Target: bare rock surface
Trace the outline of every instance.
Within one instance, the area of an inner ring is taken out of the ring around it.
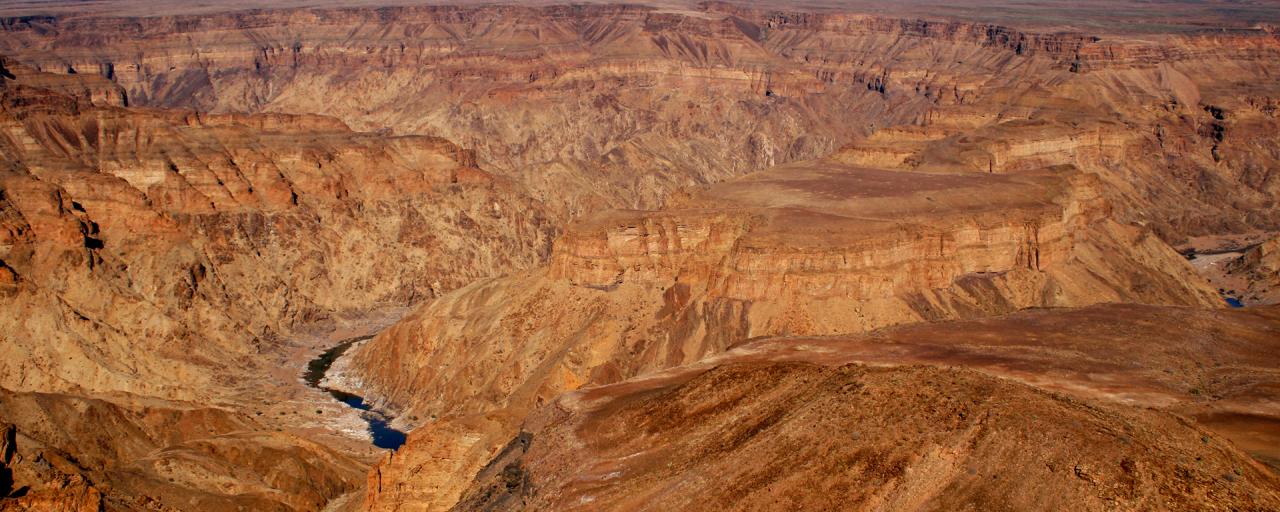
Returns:
[[[1213,509],[1266,510],[1280,504],[1276,476],[1225,442],[1182,418],[1158,412],[1078,401],[971,371],[922,367],[872,368],[858,365],[820,366],[808,363],[723,362],[710,369],[632,384],[626,383],[570,394],[531,418],[527,427],[477,478],[455,510],[706,510],[737,509],[912,510],[1069,509],[1078,510],[1196,510]]]
[[[476,168],[472,154],[440,138],[354,133],[337,120],[311,115],[224,115],[124,107],[118,88],[106,80],[42,73],[8,60],[0,88],[0,300],[0,419],[19,426],[30,460],[61,460],[57,473],[34,478],[31,491],[4,506],[66,510],[93,501],[114,509],[207,510],[319,510],[331,499],[356,491],[372,453],[361,421],[322,392],[304,387],[299,378],[307,355],[327,338],[314,333],[356,324],[373,312],[400,307],[477,278],[535,264],[546,258],[555,226],[545,209],[514,184]]]
[[[1225,266],[1227,276],[1235,277],[1241,289],[1236,293],[1249,304],[1272,304],[1280,302],[1280,238],[1272,238],[1244,251],[1239,257],[1228,262]]]
[[[519,182],[554,211],[571,217],[605,208],[657,208],[682,189],[721,181],[775,165],[841,153],[849,162],[881,168],[1000,172],[1070,163],[1102,176],[1121,220],[1150,224],[1171,243],[1193,236],[1258,229],[1276,230],[1277,103],[1280,44],[1266,6],[1232,7],[1233,17],[1203,6],[1162,5],[1154,20],[1115,22],[1150,10],[1138,5],[1130,9],[1041,5],[981,10],[984,21],[972,21],[973,6],[953,6],[947,14],[905,3],[873,16],[858,8],[785,8],[709,2],[696,5],[407,5],[379,9],[318,7],[168,16],[31,16],[5,22],[0,51],[47,72],[110,77],[134,104],[227,112],[325,113],[359,130],[442,136],[474,151],[483,167]],[[1175,28],[1191,16],[1199,23]]]
[[[0,417],[7,482],[0,509],[96,510],[788,509],[1277,509],[1276,311],[1273,307],[1225,308],[1224,295],[1266,305],[1277,290],[1274,233],[1280,232],[1279,9],[1266,3],[1041,2],[993,9],[983,0],[948,5],[665,1],[643,4],[320,2],[206,4],[105,0],[98,2],[11,2],[0,9]],[[360,415],[299,378],[306,363],[337,342],[379,332],[332,365],[326,384],[361,395],[414,432],[394,455],[370,447]],[[1190,261],[1169,246],[1225,249],[1242,251]]]
[[[519,188],[476,168],[469,153],[446,141],[427,137],[385,137],[352,132],[336,120],[314,116],[222,115],[100,107],[26,82],[26,74],[3,82],[3,169],[0,173],[0,278],[4,357],[0,358],[0,384],[12,390],[122,392],[168,398],[208,400],[226,374],[213,366],[253,367],[256,355],[271,352],[299,325],[430,297],[472,279],[538,263],[547,255],[553,224]]]
[[[375,470],[366,504],[374,508],[451,505],[466,482],[456,476],[475,472],[510,439],[523,417],[558,394],[585,385],[606,383],[696,361],[721,352],[740,340],[759,336],[853,333],[907,323],[997,315],[1031,307],[1057,307],[1124,302],[1216,308],[1225,306],[1185,259],[1147,232],[1111,222],[1095,179],[1064,169],[1013,174],[945,174],[880,170],[822,161],[790,164],[725,183],[684,199],[680,207],[657,212],[607,211],[573,224],[557,243],[548,269],[475,283],[427,304],[360,348],[353,363],[363,384],[401,410],[401,416],[424,422],[402,451]],[[407,489],[380,485],[375,481],[413,481]]]

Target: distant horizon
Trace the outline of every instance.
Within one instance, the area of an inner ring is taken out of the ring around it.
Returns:
[[[595,0],[348,0],[234,0],[222,2],[204,2],[129,0],[19,0],[0,6],[0,17],[52,16],[62,18],[93,17],[146,17],[219,14],[246,11],[435,6],[520,6],[533,8],[562,5],[614,4],[639,5],[683,11],[700,11],[703,3],[725,3],[760,9],[850,13],[896,17],[986,23],[1039,30],[1108,33],[1180,33],[1209,30],[1274,28],[1280,21],[1280,2],[1233,2],[1221,1],[1191,2],[1172,0],[1162,2],[1089,0],[1078,2],[1046,2],[978,0],[958,4],[933,0],[909,0],[888,4],[863,0],[799,0],[779,3],[750,0],[723,0],[708,2],[675,0],[623,1]]]

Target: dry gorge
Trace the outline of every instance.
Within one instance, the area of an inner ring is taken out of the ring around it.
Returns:
[[[0,11],[0,510],[1280,510],[1280,9],[1265,2],[1000,5],[977,1],[952,6],[721,2],[479,4],[197,5],[105,0],[87,3],[20,1]]]

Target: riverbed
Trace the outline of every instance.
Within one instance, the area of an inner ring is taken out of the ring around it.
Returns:
[[[1219,291],[1219,294],[1230,307],[1236,308],[1243,307],[1242,295],[1237,294],[1237,290],[1244,291],[1248,285],[1240,276],[1231,276],[1227,270],[1227,265],[1244,254],[1242,251],[1233,251],[1201,252],[1187,251],[1185,255],[1197,272]]]
[[[394,450],[403,445],[406,439],[406,433],[390,426],[391,418],[385,414],[374,409],[360,396],[347,392],[326,387],[322,383],[333,362],[339,358],[354,344],[372,338],[372,334],[344,340],[308,362],[303,378],[309,386],[326,392],[334,399],[358,411],[361,418],[366,422],[371,440],[373,445],[381,448]]]

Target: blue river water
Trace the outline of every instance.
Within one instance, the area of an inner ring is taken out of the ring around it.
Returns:
[[[360,416],[367,424],[372,443],[380,448],[397,450],[406,440],[405,432],[392,428],[389,423],[391,418],[371,408],[361,396],[324,387],[320,384],[333,362],[337,359],[354,343],[371,338],[370,335],[346,340],[331,348],[308,363],[304,379],[310,386],[327,392],[336,400],[360,411]]]

